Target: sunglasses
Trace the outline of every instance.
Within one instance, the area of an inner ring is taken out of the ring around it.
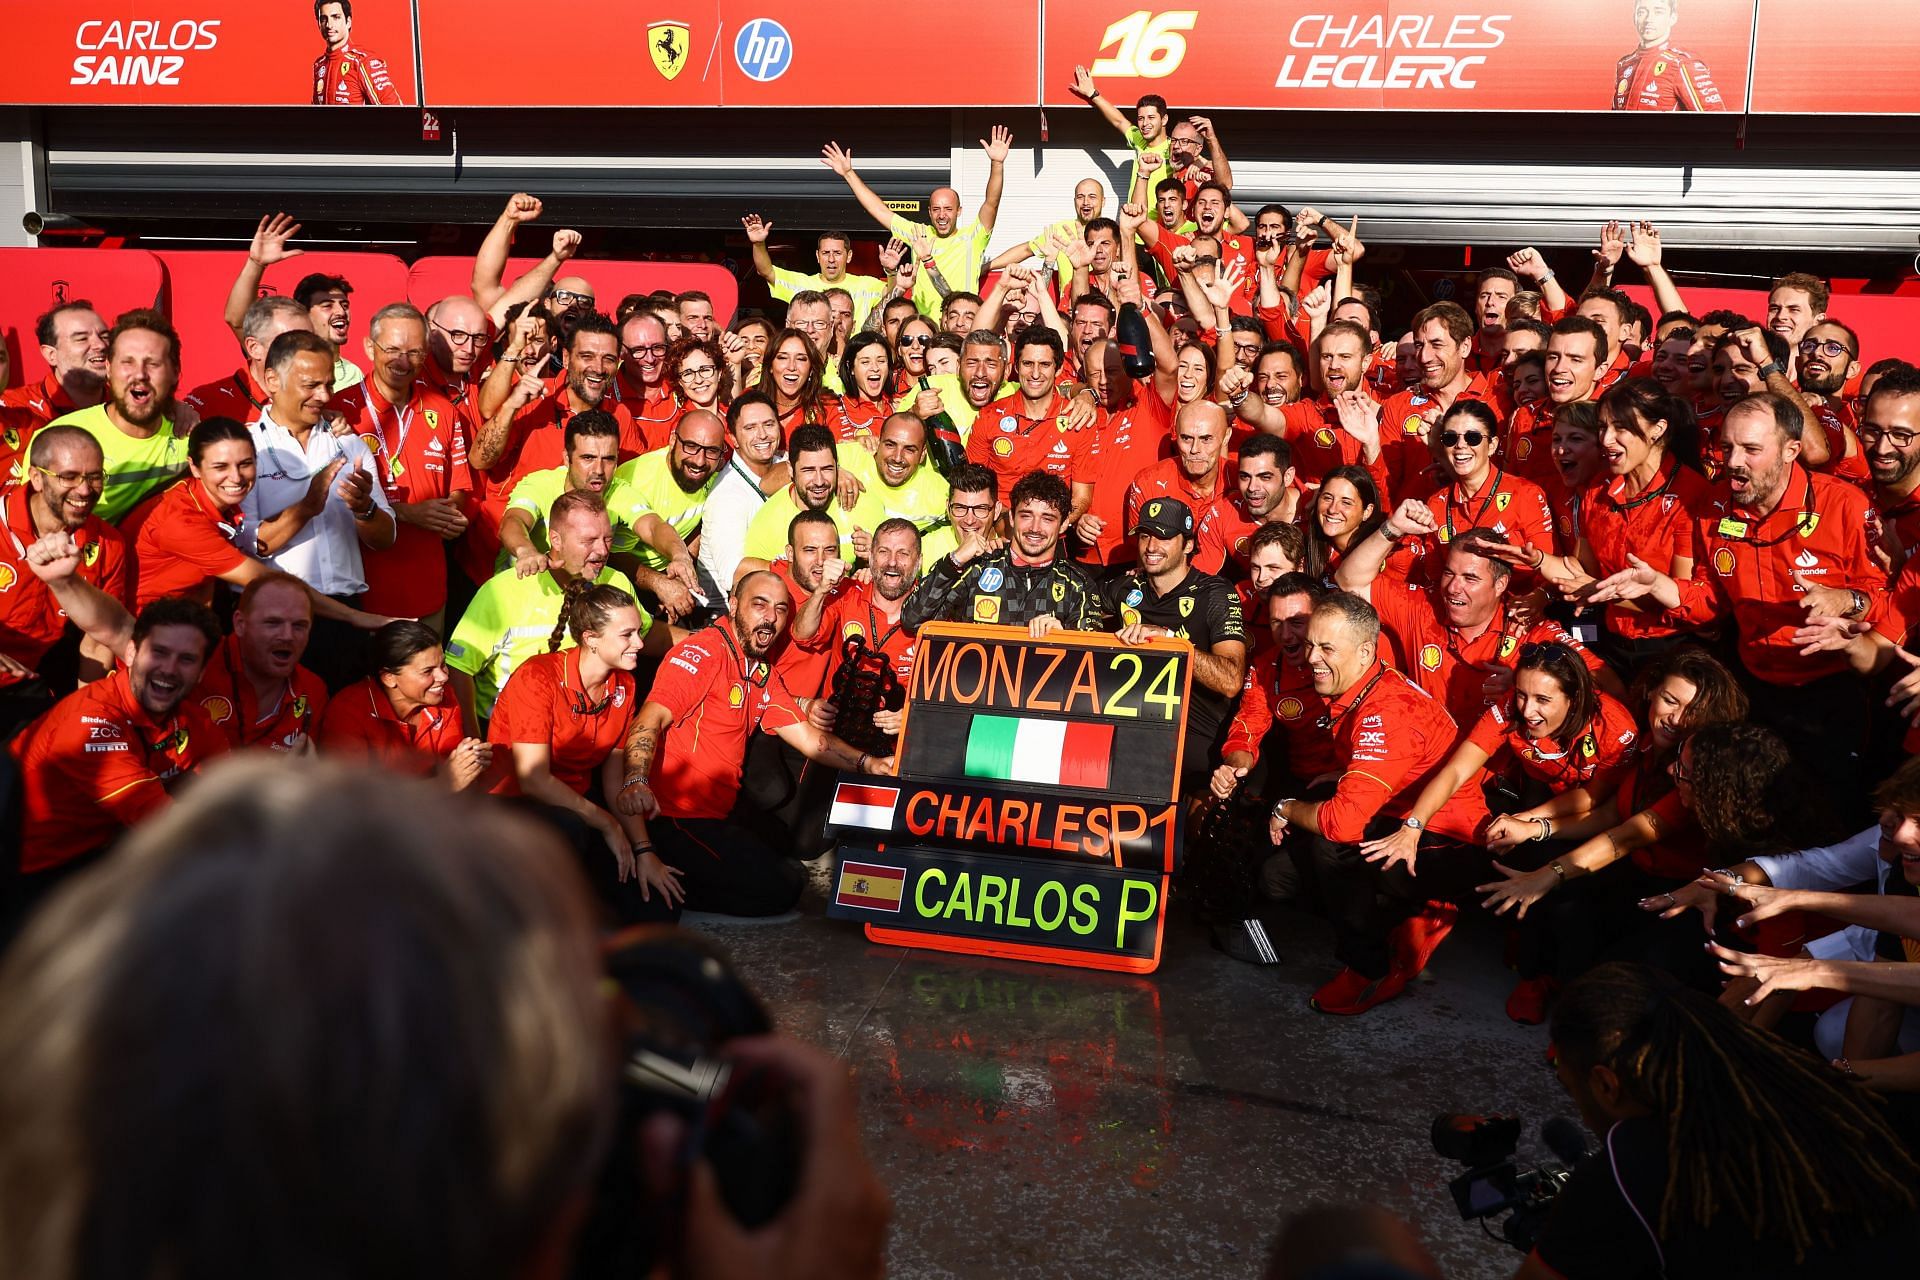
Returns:
[[[918,335],[902,336],[899,340],[901,346],[924,347],[930,346],[933,339],[933,335],[917,334]]]
[[[1441,433],[1441,441],[1444,446],[1451,447],[1463,442],[1471,448],[1476,448],[1485,443],[1488,438],[1483,432],[1472,430],[1462,432],[1446,431]]]
[[[594,295],[556,288],[550,295],[553,300],[569,307],[578,304],[585,303],[590,304],[595,301]]]

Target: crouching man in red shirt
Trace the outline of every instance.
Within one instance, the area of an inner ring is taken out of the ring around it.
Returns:
[[[1359,1014],[1399,994],[1424,965],[1438,939],[1429,935],[1426,902],[1470,893],[1489,866],[1485,852],[1470,847],[1489,817],[1478,788],[1468,787],[1452,797],[1425,824],[1415,824],[1420,846],[1416,858],[1383,869],[1367,861],[1360,844],[1408,825],[1407,815],[1427,781],[1454,749],[1458,729],[1445,707],[1379,658],[1380,621],[1372,607],[1355,595],[1336,591],[1316,603],[1308,625],[1306,657],[1315,692],[1326,703],[1319,727],[1331,735],[1336,781],[1325,799],[1282,797],[1271,810],[1270,835],[1316,883],[1336,933],[1336,953],[1347,967],[1312,997],[1313,1008],[1330,1014]]]

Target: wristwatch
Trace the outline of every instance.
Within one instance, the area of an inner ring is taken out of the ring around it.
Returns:
[[[1292,802],[1292,798],[1283,798],[1275,803],[1271,811],[1272,817],[1283,823],[1289,822],[1284,811],[1286,805]]]
[[[1780,375],[1784,373],[1783,369],[1777,362],[1770,360],[1758,367],[1757,373],[1764,381],[1776,375]]]
[[[1417,833],[1424,830],[1424,823],[1420,820],[1411,816],[1409,816],[1404,819],[1402,824],[1403,828],[1413,831]]]

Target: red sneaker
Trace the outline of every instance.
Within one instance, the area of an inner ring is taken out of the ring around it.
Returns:
[[[1396,966],[1380,979],[1370,979],[1351,968],[1345,968],[1311,997],[1310,1004],[1315,1010],[1329,1014],[1345,1016],[1358,1015],[1399,995],[1406,986],[1409,977]]]
[[[1558,988],[1558,984],[1548,976],[1519,980],[1506,1001],[1506,1013],[1513,1021],[1525,1025],[1538,1025],[1546,1020],[1548,1004]]]
[[[1394,967],[1404,972],[1409,978],[1417,976],[1425,969],[1431,957],[1451,931],[1458,917],[1458,907],[1446,902],[1429,902],[1420,912],[1403,921],[1393,932],[1390,939],[1394,954]]]

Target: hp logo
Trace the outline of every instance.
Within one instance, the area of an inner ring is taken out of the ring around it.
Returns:
[[[734,55],[738,68],[753,81],[765,82],[777,79],[791,67],[793,52],[793,43],[786,29],[777,21],[766,18],[757,18],[747,22],[737,34],[734,44]]]

